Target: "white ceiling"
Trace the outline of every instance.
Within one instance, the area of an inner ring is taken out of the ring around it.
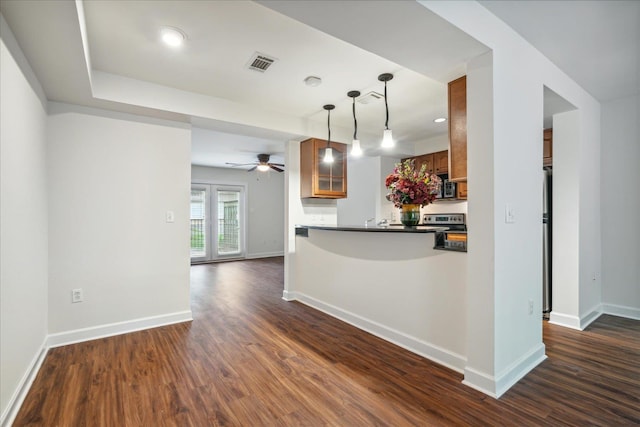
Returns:
[[[482,5],[510,26],[599,101],[604,102],[640,93],[640,0],[616,1],[492,1],[480,0]]]
[[[413,143],[447,131],[447,124],[433,124],[433,118],[446,115],[446,82],[465,74],[464,62],[488,49],[414,1],[153,1],[62,1],[2,0],[0,8],[43,87],[48,99],[186,122],[199,129],[193,133],[193,163],[220,166],[228,162],[251,162],[257,153],[282,154],[285,141],[313,136],[326,138],[326,113],[321,107],[328,102],[337,105],[332,115],[332,139],[350,142],[353,130],[349,90],[383,92],[383,85],[376,78],[382,72],[392,72],[396,77],[388,83],[391,127],[399,143],[394,155],[413,154]],[[638,92],[638,45],[640,2],[591,2],[483,1],[483,5],[518,31],[575,80],[602,101]],[[359,137],[369,154],[379,154],[378,143],[384,123],[384,102],[357,105]],[[184,30],[188,38],[183,50],[172,50],[158,43],[158,29],[166,24]],[[278,61],[264,74],[244,68],[255,51],[275,57]],[[302,80],[311,74],[323,78],[322,86],[306,87]]]

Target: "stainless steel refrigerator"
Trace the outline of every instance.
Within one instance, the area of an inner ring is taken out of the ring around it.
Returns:
[[[549,314],[552,308],[552,284],[551,269],[552,259],[551,255],[552,245],[552,181],[552,171],[551,167],[544,168],[543,193],[543,215],[542,219],[543,227],[543,317],[548,319]]]

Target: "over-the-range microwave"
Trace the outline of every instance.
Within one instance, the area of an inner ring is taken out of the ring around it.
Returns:
[[[456,197],[456,183],[444,178],[442,180],[442,184],[436,197],[436,199],[447,199]]]

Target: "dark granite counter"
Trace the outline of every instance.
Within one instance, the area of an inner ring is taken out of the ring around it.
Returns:
[[[399,233],[432,233],[449,230],[447,227],[439,227],[420,225],[413,227],[407,227],[400,225],[376,226],[378,225],[366,226],[345,226],[323,225],[296,225],[296,235],[307,236],[309,229],[337,231],[366,232]]]

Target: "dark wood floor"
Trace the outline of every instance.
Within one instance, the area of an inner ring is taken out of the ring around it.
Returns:
[[[412,426],[485,425],[616,426],[640,424],[640,322],[604,315],[584,332],[544,324],[544,338],[549,358],[497,401],[461,384],[462,375],[422,358],[303,305],[282,300],[283,258],[266,259],[192,266],[192,294],[193,322],[160,328],[51,349],[16,419],[15,426],[291,426]]]

